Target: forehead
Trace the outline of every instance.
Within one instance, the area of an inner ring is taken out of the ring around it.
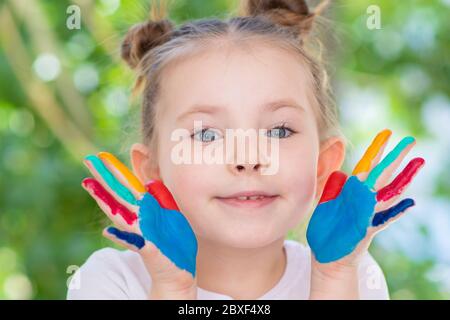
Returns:
[[[202,104],[208,105],[229,105],[238,108],[263,105],[270,101],[288,99],[293,99],[307,111],[312,112],[308,97],[311,89],[311,83],[308,69],[300,59],[286,50],[261,45],[248,50],[236,47],[212,48],[200,54],[182,60],[167,66],[163,73],[160,98],[165,110],[175,113],[188,111],[190,106]]]

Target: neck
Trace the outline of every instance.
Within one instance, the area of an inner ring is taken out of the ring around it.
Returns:
[[[199,287],[206,290],[230,296],[235,299],[257,299],[276,285],[281,278],[286,268],[286,254],[284,249],[283,251],[284,238],[278,240],[262,248],[252,248],[248,249],[227,247],[217,243],[213,243],[204,239],[198,238],[197,275],[197,282]]]

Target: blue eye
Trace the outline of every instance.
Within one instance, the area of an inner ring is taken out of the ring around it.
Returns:
[[[191,137],[197,140],[204,142],[211,142],[221,138],[221,137],[220,133],[208,128],[206,128],[199,131],[198,131],[191,135]]]
[[[286,138],[290,136],[294,133],[295,133],[293,130],[283,125],[283,126],[276,127],[270,130],[268,130],[267,135],[271,138],[276,138],[281,139]]]

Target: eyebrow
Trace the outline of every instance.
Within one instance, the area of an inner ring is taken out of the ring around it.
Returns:
[[[288,98],[290,99],[281,99],[266,103],[262,105],[263,111],[271,111],[273,112],[285,107],[297,109],[302,112],[307,112],[295,99]],[[190,107],[188,111],[180,115],[177,119],[179,121],[193,114],[199,113],[210,114],[217,114],[227,108],[223,106],[206,105],[202,104],[195,104]]]

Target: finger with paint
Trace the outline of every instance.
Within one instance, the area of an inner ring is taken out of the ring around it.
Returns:
[[[365,180],[368,174],[374,166],[378,163],[389,140],[392,134],[392,131],[388,129],[384,129],[379,133],[377,135],[367,149],[362,157],[353,170],[352,175],[358,176],[359,180]]]
[[[137,201],[143,195],[131,192],[126,183],[124,183],[124,177],[134,176],[130,171],[127,175],[126,168],[123,164],[121,172],[114,164],[106,160],[102,160],[100,156],[88,155],[85,159],[84,163],[94,177],[95,178],[87,178],[83,180],[82,185],[91,195],[111,220],[119,227],[128,231],[137,232],[135,224],[137,220],[139,207]]]
[[[195,269],[197,249],[197,241],[194,233],[186,218],[179,210],[171,193],[161,181],[157,180],[151,181],[145,188],[127,167],[111,154],[103,152],[97,156],[91,155],[86,157],[85,163],[95,178],[86,178],[81,185],[90,193],[105,212],[120,229],[112,227],[105,230],[104,234],[111,238],[138,250],[145,249],[145,244],[147,240],[155,245],[162,253],[178,267],[189,272],[195,277]]]
[[[376,186],[382,186],[398,166],[416,141],[411,137],[404,138],[381,162],[377,164],[388,139],[391,134],[389,130],[383,130],[377,136],[356,166],[349,179],[345,173],[338,171],[332,173],[328,179],[318,205],[311,218],[307,231],[307,239],[316,259],[320,262],[325,263],[338,260],[350,254],[366,236],[373,234],[397,219],[403,213],[415,203],[412,199],[404,199],[397,204],[389,207],[404,191],[424,164],[424,158],[414,158],[391,183],[376,190]],[[360,180],[365,175],[366,179]]]
[[[400,195],[412,181],[414,177],[418,172],[421,167],[425,164],[425,160],[422,158],[413,158],[407,165],[397,176],[392,182],[381,189],[377,193],[377,201],[388,201],[393,198]]]
[[[99,206],[112,222],[116,225],[125,230],[132,231],[136,232],[135,222],[137,221],[137,211],[133,207],[129,205],[125,205],[117,200],[110,192],[106,190],[100,182],[93,178],[85,178],[82,183],[83,188],[94,198]]]
[[[179,209],[172,195],[165,185],[164,185],[162,181],[158,180],[152,180],[147,183],[145,187],[148,192],[155,197],[161,206],[166,209],[179,211]]]
[[[103,235],[107,238],[122,245],[130,250],[136,251],[136,249],[141,250],[145,245],[145,239],[138,234],[121,230],[115,227],[110,226],[104,230]]]
[[[378,207],[388,207],[387,209],[376,212],[372,221],[372,226],[377,227],[381,226],[386,222],[392,222],[400,217],[400,215],[415,204],[413,200],[408,198],[401,201],[398,204],[391,206],[396,201],[412,182],[414,178],[422,167],[423,167],[426,161],[422,158],[413,158],[407,165],[395,178],[392,182],[377,191],[376,199]]]
[[[107,190],[112,194],[116,195],[118,200],[124,204],[127,204],[137,206],[137,202],[142,195],[143,192],[139,193],[135,188],[128,186],[131,184],[125,177],[135,176],[130,172],[128,176],[123,170],[127,167],[123,165],[118,167],[113,163],[108,160],[103,160],[100,156],[88,155],[84,162],[91,173],[104,187]],[[119,168],[123,169],[121,172]],[[104,154],[103,152],[98,155]]]
[[[397,144],[395,148],[386,155],[381,162],[376,165],[370,172],[367,178],[364,183],[370,188],[376,190],[380,189],[388,181],[392,174],[399,166],[403,160],[409,152],[414,146],[416,142],[413,137],[408,136],[404,138]]]
[[[141,198],[142,194],[146,192],[145,188],[139,180],[123,163],[110,153],[106,152],[99,152],[98,157],[104,162],[106,166],[110,171],[114,170],[118,173],[119,179],[133,194],[137,198]]]

